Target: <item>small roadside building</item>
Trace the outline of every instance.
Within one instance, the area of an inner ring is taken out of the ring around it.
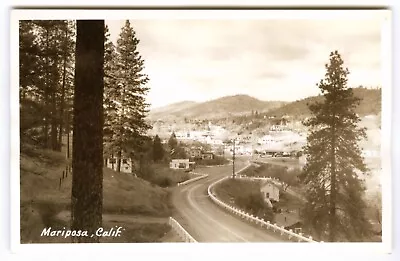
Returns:
[[[182,169],[186,170],[191,169],[194,167],[195,162],[190,162],[189,159],[172,159],[170,163],[170,168],[173,169]]]
[[[260,188],[261,192],[265,199],[269,199],[271,201],[279,202],[279,188],[275,184],[270,181],[265,181],[267,182],[262,183]]]

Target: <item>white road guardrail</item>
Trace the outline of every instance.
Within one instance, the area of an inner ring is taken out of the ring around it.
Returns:
[[[170,217],[168,222],[169,224],[172,228],[184,242],[193,243],[197,243],[197,241],[181,226],[178,221],[177,222],[174,218]]]
[[[229,205],[220,200],[214,195],[213,191],[213,187],[219,183],[223,182],[225,180],[230,178],[230,176],[227,176],[211,184],[208,188],[208,194],[212,201],[221,207],[232,213],[237,215],[242,218],[250,222],[252,222],[268,229],[272,229],[275,232],[280,232],[281,235],[287,235],[289,239],[296,238],[300,242],[318,242],[313,240],[311,236],[307,237],[301,233],[297,234],[291,230],[293,229],[287,230],[282,226],[281,227],[276,224],[271,224],[270,221],[266,221],[256,216],[254,216],[238,208]],[[237,174],[244,170],[252,164],[249,165],[237,172]]]
[[[203,174],[192,172],[189,173],[192,174],[197,175],[199,176],[185,181],[183,182],[178,183],[177,186],[187,185],[188,184],[201,179],[208,177],[208,174]]]

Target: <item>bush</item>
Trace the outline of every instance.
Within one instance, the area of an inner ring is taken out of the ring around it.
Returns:
[[[235,201],[235,202],[240,208],[244,209],[254,215],[264,219],[265,220],[273,221],[274,216],[273,211],[272,209],[268,207],[263,198],[261,193],[257,191],[258,192],[252,192],[251,194],[243,195],[239,196]]]
[[[201,165],[210,165],[208,166],[217,165],[222,165],[228,163],[228,160],[223,157],[217,156],[215,156],[214,159],[200,159],[196,161],[196,164]]]
[[[216,192],[220,198],[224,201],[230,203],[234,203],[238,207],[250,213],[266,220],[273,221],[274,219],[274,214],[271,208],[267,204],[264,200],[260,190],[260,184],[257,182],[248,181],[237,179],[229,179],[225,181],[218,184],[216,188]]]
[[[170,168],[164,164],[147,164],[142,167],[142,171],[137,175],[141,178],[150,182],[151,183],[163,188],[168,187],[174,186],[181,182],[185,181],[189,179],[189,174],[181,170],[174,170]]]
[[[173,183],[171,179],[166,177],[163,177],[159,178],[155,180],[155,184],[157,184],[159,186],[164,188],[167,187],[171,186]]]
[[[260,176],[271,177],[276,178],[286,183],[287,185],[292,186],[296,186],[300,183],[298,178],[301,172],[301,170],[297,170],[297,169],[290,170],[286,167],[272,164],[268,164],[262,163],[259,168],[252,166],[244,171],[244,175],[251,176]]]

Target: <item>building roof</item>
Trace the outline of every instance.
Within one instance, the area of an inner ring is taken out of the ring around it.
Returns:
[[[273,186],[278,188],[279,189],[281,188],[273,182],[269,180],[265,180],[267,181],[263,181],[261,184],[261,187],[263,187],[268,184],[274,185]]]
[[[176,163],[181,162],[189,162],[189,159],[173,159],[170,161]]]

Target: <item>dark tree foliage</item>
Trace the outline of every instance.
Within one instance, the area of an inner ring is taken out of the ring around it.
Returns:
[[[121,165],[121,158],[124,156],[131,156],[138,152],[145,143],[147,130],[151,128],[146,119],[149,104],[146,103],[146,95],[149,90],[147,84],[149,80],[148,76],[144,72],[144,61],[138,50],[139,41],[133,28],[127,19],[124,26],[121,31],[115,47],[108,39],[108,30],[105,31],[106,42],[105,47],[106,50],[105,55],[105,112],[106,126],[105,124],[107,154],[116,152],[117,160],[117,171],[120,171]]]
[[[103,116],[103,90],[104,86],[103,77],[104,49],[104,20],[77,20],[76,60],[74,103],[73,138],[73,146],[74,150],[72,164],[73,169],[72,186],[72,230],[87,230],[89,237],[78,237],[74,238],[74,242],[99,242],[99,238],[96,234],[96,230],[102,226],[103,186],[103,125],[104,121]]]
[[[168,141],[168,145],[170,150],[172,150],[176,149],[176,148],[178,145],[178,141],[177,141],[175,133],[173,132],[170,137]]]
[[[55,150],[61,150],[61,146],[63,131],[69,127],[69,122],[65,122],[72,102],[73,62],[73,55],[75,26],[74,22],[63,20],[37,20],[33,21],[25,20],[19,22],[19,51],[20,55],[19,59],[20,77],[20,123],[21,140],[26,141],[33,142],[45,148],[49,148]]]
[[[168,146],[170,150],[170,155],[169,155],[171,159],[182,159],[187,158],[187,155],[183,144],[182,143],[178,143],[178,141],[174,132],[173,132],[170,137],[168,141]]]
[[[117,62],[117,58],[116,47],[110,39],[110,35],[109,30],[107,25],[105,28],[105,42],[104,49],[105,47],[104,58],[104,101],[103,105],[104,109],[104,155],[106,157],[113,154],[114,150],[114,138],[116,134],[114,126],[118,111],[118,94],[119,90],[117,82],[117,67],[116,69]]]
[[[365,188],[363,181],[359,176],[366,174],[367,168],[364,163],[358,143],[361,139],[366,137],[365,130],[358,127],[359,117],[354,111],[361,100],[353,96],[353,90],[347,87],[347,81],[348,69],[343,67],[343,61],[339,53],[335,51],[330,54],[330,62],[326,66],[325,78],[317,84],[323,96],[323,101],[308,106],[314,116],[304,123],[310,129],[305,150],[307,161],[300,178],[307,186],[307,203],[303,212],[305,224],[316,232],[321,240],[336,241],[359,241],[368,240],[371,230],[369,222],[365,215],[366,207],[363,197]]]
[[[164,155],[164,151],[163,144],[162,146],[161,140],[158,135],[156,135],[153,142],[153,159],[156,163],[157,162],[163,159]]]

